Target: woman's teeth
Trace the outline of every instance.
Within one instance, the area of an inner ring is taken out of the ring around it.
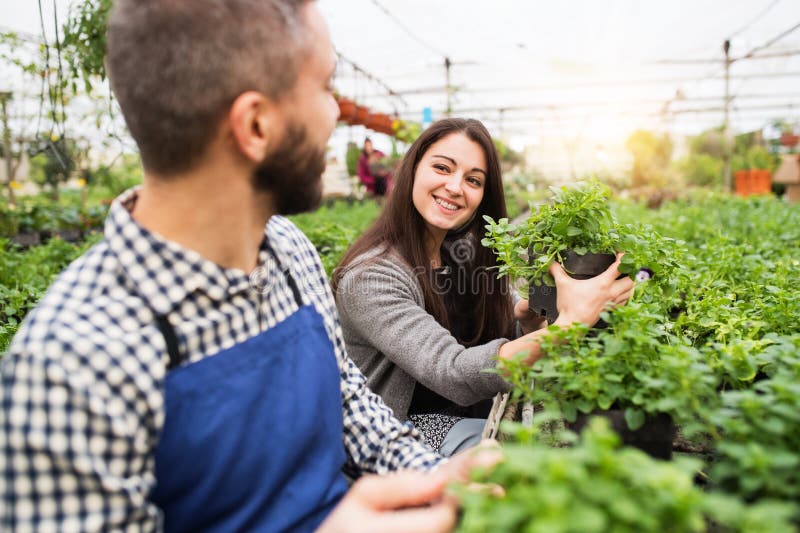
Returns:
[[[434,198],[435,202],[446,209],[454,211],[458,209],[460,207],[458,206],[450,203],[438,198]]]

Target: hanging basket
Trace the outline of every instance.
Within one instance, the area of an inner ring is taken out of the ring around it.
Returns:
[[[395,131],[394,125],[395,119],[388,115],[386,115],[382,120],[381,128],[380,132],[389,135],[394,135]]]
[[[367,106],[357,105],[354,119],[351,123],[351,125],[367,125],[369,115],[370,115],[369,109]]]
[[[780,142],[782,146],[792,147],[797,146],[800,141],[800,136],[792,133],[783,133],[780,138]]]
[[[393,133],[392,126],[392,120],[389,115],[382,113],[374,113],[369,115],[369,117],[366,123],[366,127],[372,130],[380,133],[391,134]]]
[[[346,122],[350,123],[356,116],[356,105],[354,101],[348,98],[344,97],[337,97],[337,103],[339,107],[339,121]]]

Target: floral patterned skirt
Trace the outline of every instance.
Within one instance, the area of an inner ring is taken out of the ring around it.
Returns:
[[[444,438],[454,425],[465,417],[452,416],[441,414],[414,414],[409,416],[409,419],[423,436],[427,444],[435,450],[439,451]]]

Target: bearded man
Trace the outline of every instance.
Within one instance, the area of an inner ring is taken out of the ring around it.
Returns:
[[[314,2],[304,0],[116,0],[109,20],[107,65],[113,90],[141,154],[144,184],[119,196],[110,208],[103,239],[61,274],[19,331],[2,363],[0,528],[10,530],[271,531],[445,531],[455,523],[454,503],[442,497],[444,485],[466,463],[451,462],[426,475],[443,460],[424,445],[412,427],[398,423],[347,356],[332,295],[318,256],[310,242],[284,215],[310,210],[319,203],[326,144],[339,115],[330,87],[336,60],[327,28]],[[405,473],[362,477],[349,491],[343,469],[355,475]]]

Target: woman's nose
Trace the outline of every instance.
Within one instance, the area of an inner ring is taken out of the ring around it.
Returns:
[[[460,172],[453,172],[449,177],[445,183],[445,189],[452,194],[457,195],[461,194],[461,184],[462,178]]]

